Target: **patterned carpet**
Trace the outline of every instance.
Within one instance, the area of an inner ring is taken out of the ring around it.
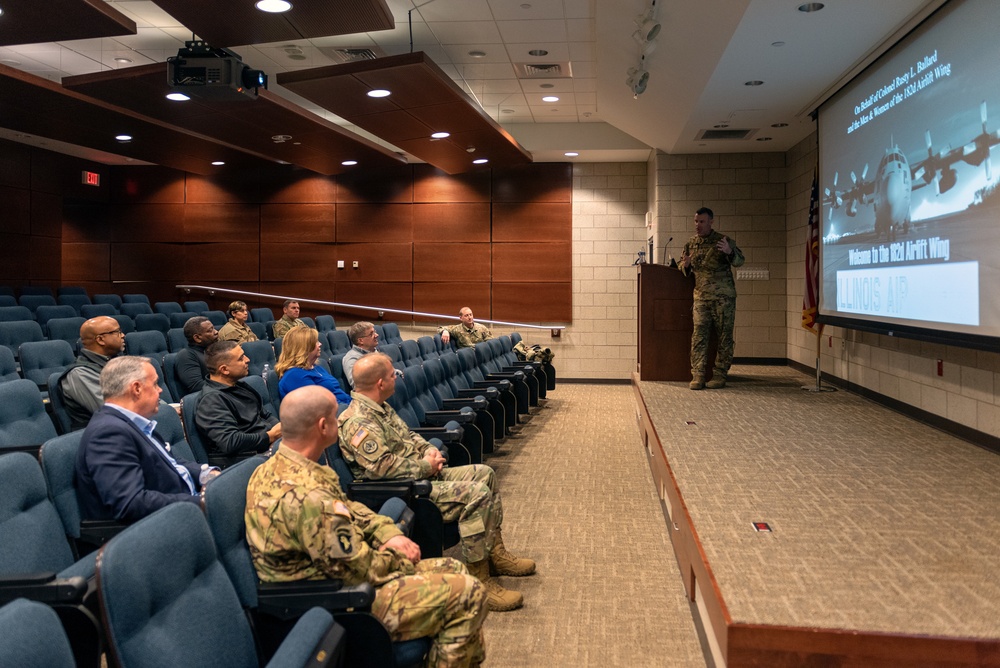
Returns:
[[[640,388],[734,621],[743,622],[981,638],[1000,638],[1000,457],[849,393],[810,393],[799,389],[816,381],[787,367],[735,366],[728,389],[692,393],[684,383],[640,382]],[[769,521],[774,533],[755,533],[750,526],[753,521]]]
[[[505,508],[504,534],[508,548],[537,560],[538,574],[525,578],[502,578],[505,585],[523,592],[526,606],[519,611],[490,614],[486,621],[487,665],[508,668],[520,667],[653,666],[681,668],[706,666],[638,433],[633,389],[624,385],[587,385],[562,383],[549,396],[548,404],[526,425],[518,438],[509,439],[487,462],[498,471]]]

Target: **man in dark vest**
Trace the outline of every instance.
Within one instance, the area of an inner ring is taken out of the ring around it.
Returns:
[[[80,328],[80,338],[83,346],[77,359],[60,378],[57,384],[62,392],[66,408],[71,420],[73,430],[85,428],[91,417],[104,403],[100,385],[101,372],[110,359],[118,355],[124,347],[124,337],[118,321],[105,315],[86,320]]]

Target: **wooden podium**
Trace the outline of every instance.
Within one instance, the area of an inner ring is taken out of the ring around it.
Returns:
[[[679,269],[657,264],[640,264],[638,278],[638,340],[637,369],[641,380],[686,381],[691,380],[690,350],[693,325],[692,313],[694,277],[682,275]]]

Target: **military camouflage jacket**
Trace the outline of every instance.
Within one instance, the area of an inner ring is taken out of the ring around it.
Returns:
[[[219,331],[218,336],[218,340],[231,340],[240,343],[258,341],[257,337],[249,326],[245,324],[241,324],[236,320],[231,318]]]
[[[707,237],[694,236],[684,245],[683,253],[691,255],[691,264],[688,269],[680,268],[686,274],[693,270],[695,277],[694,299],[711,299],[715,297],[736,297],[735,285],[731,267],[738,267],[744,264],[745,259],[743,254],[731,237],[727,237],[733,253],[728,256],[716,249],[716,244],[727,236],[713,230]]]
[[[413,574],[414,566],[402,554],[393,549],[379,550],[379,546],[401,533],[390,518],[376,514],[361,503],[349,501],[340,487],[337,475],[331,468],[315,463],[289,448],[279,447],[278,452],[255,470],[248,487],[245,517],[247,538],[253,562],[260,579],[265,582],[281,582],[338,578],[349,584],[368,582],[376,586],[401,576]]]
[[[306,326],[304,322],[300,319],[292,319],[282,315],[282,318],[275,322],[273,326],[273,333],[275,339],[283,337],[292,327]]]
[[[468,329],[462,323],[448,327],[443,327],[440,331],[448,331],[451,338],[455,340],[456,344],[459,348],[474,347],[476,343],[494,338],[490,329],[480,323],[474,322],[472,329]]]
[[[422,457],[431,444],[417,434],[411,433],[408,426],[388,404],[378,404],[369,398],[357,392],[352,392],[352,403],[339,417],[340,433],[340,448],[356,479],[374,480],[410,478],[425,479],[432,477],[431,464]]]

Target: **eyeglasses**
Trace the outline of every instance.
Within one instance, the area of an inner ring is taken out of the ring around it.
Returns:
[[[96,334],[98,335],[96,336],[105,336],[115,334],[122,335],[122,331],[119,327],[118,329],[112,330],[105,332]]]

